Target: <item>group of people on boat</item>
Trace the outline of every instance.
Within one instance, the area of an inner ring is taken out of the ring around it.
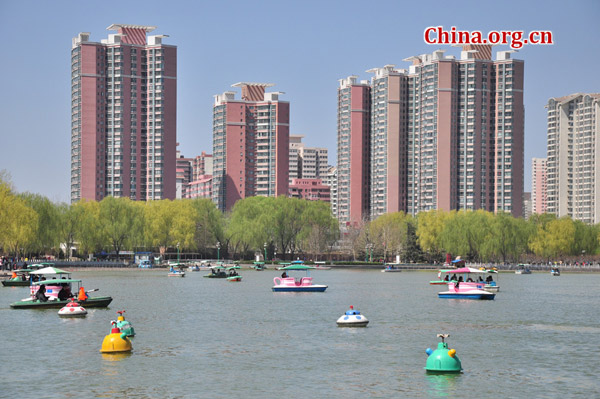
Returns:
[[[229,277],[239,276],[239,275],[235,269],[232,269],[229,273]]]
[[[456,274],[453,274],[451,277],[447,274],[444,279],[444,281],[450,281],[463,282],[464,280],[462,276],[458,277],[458,280]],[[490,275],[485,279],[485,283],[489,283],[493,281],[493,277]],[[480,275],[478,278],[478,282],[484,282],[483,278]],[[474,280],[470,277],[468,277],[466,281],[469,282],[474,282]]]
[[[61,288],[56,296],[59,301],[64,301],[75,297],[71,291],[71,287],[69,283],[65,283],[60,284]],[[36,292],[35,295],[35,299],[41,302],[47,302],[49,298],[46,294],[46,288],[43,283]],[[85,301],[88,297],[84,288],[85,287],[80,287],[77,297],[77,301]],[[46,279],[42,277],[43,281]]]

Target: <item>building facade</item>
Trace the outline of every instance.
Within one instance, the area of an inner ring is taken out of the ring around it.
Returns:
[[[371,108],[371,88],[367,81],[358,82],[355,75],[339,81],[338,94],[337,121],[337,170],[337,200],[332,202],[332,209],[341,224],[357,223],[368,218],[370,198],[369,189],[370,179],[370,130]]]
[[[421,211],[433,209],[483,209],[494,212],[505,211],[517,216],[523,216],[524,152],[524,121],[523,88],[524,64],[522,60],[511,59],[509,51],[499,51],[496,60],[491,60],[491,46],[464,46],[459,61],[441,51],[406,59],[414,64],[409,67],[408,156],[408,212],[414,215]]]
[[[546,107],[548,112],[547,181],[547,212],[555,214],[560,217],[565,216],[588,223],[600,223],[600,185],[598,181],[600,174],[600,146],[599,142],[600,124],[600,93],[588,94],[577,93],[568,96],[550,99]]]
[[[330,187],[324,184],[321,179],[305,179],[299,178],[293,180],[289,187],[289,192],[291,197],[315,201],[318,200],[330,202]]]
[[[369,92],[370,112],[369,124],[361,130],[367,132],[368,142],[358,149],[351,148],[349,139],[352,128],[348,114],[361,106],[349,106],[349,89],[357,84],[355,76],[341,81],[338,91],[338,176],[339,193],[338,216],[341,223],[353,219],[347,210],[354,203],[351,186],[360,182],[369,189],[366,214],[372,220],[385,213],[403,211],[414,215],[427,210],[483,209],[494,212],[505,211],[517,216],[523,216],[524,130],[523,84],[524,65],[522,60],[511,59],[509,51],[499,51],[494,61],[491,55],[491,46],[464,46],[460,59],[444,55],[444,51],[407,58],[413,64],[407,69],[396,69],[392,64],[369,70],[374,75],[364,91]],[[368,147],[368,152],[354,165],[354,154],[361,154]],[[351,176],[353,171],[367,176],[362,180]],[[363,165],[371,165],[367,172]]]
[[[156,27],[133,25],[113,24],[106,29],[118,31],[99,43],[90,41],[90,33],[84,32],[73,38],[71,54],[71,202],[83,199],[100,200],[106,196],[127,197],[136,200],[172,199],[176,197],[176,114],[177,50],[175,46],[163,44],[164,35],[146,36]]]
[[[323,181],[324,184],[330,187],[330,205],[332,214],[335,218],[338,214],[337,206],[338,202],[338,191],[337,187],[338,181],[337,166],[329,166],[328,170],[325,177]]]
[[[323,179],[327,173],[328,169],[328,150],[324,148],[306,147],[302,140],[305,136],[301,135],[290,135],[289,170],[289,180],[291,185],[292,180],[296,178],[305,179]]]
[[[532,180],[531,203],[531,214],[542,214],[547,212],[547,158],[532,158]]]
[[[261,83],[237,83],[232,86],[241,88],[241,99],[235,100],[235,92],[226,92],[221,95],[216,95],[213,110],[213,199],[219,209],[223,211],[231,209],[237,200],[252,196],[271,196],[288,195],[289,153],[289,102],[279,100],[279,92],[264,92],[266,88],[274,85]]]

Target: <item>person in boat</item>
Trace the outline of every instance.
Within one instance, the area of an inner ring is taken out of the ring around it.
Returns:
[[[11,279],[15,280],[17,279],[17,275],[16,272],[13,271],[11,277]]]
[[[45,294],[46,290],[45,285],[41,285],[37,291],[35,295],[35,298],[41,302],[45,302],[49,299],[48,298]]]
[[[467,280],[467,282],[473,282],[473,280],[470,276]]]
[[[78,301],[85,301],[88,297],[83,286],[81,287],[80,287],[78,295]]]
[[[452,281],[457,281],[457,279],[456,274],[453,274],[451,278]]]
[[[449,275],[447,273],[444,279],[444,281],[449,281],[450,279]]]
[[[281,276],[283,278],[287,278],[288,276],[286,272],[287,271],[284,271]]]
[[[458,282],[463,282],[464,281],[462,276],[461,275],[458,279]]]
[[[58,299],[62,301],[65,300],[66,300],[70,297],[71,297],[70,293],[67,289],[67,286],[63,285],[58,293]]]
[[[479,282],[483,282],[484,281],[481,276],[479,276],[478,281]]]
[[[490,275],[486,278],[485,282],[486,280],[486,283],[489,283],[493,281],[493,279],[491,275]]]

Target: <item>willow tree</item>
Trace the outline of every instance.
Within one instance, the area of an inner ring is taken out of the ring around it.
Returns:
[[[476,211],[469,210],[451,211],[444,223],[444,228],[441,234],[441,239],[444,249],[448,252],[462,256],[467,259],[476,260],[483,260],[482,256],[485,251],[485,247],[486,240],[490,239],[490,225],[493,217],[492,213],[480,209]]]
[[[79,251],[83,254],[97,253],[106,248],[107,241],[100,215],[100,203],[96,201],[81,200],[73,205],[75,215],[71,215],[78,223],[76,230],[76,242],[78,243]]]
[[[59,245],[59,221],[60,217],[58,207],[45,197],[38,194],[26,193],[19,195],[25,202],[28,206],[34,210],[38,216],[38,225],[36,239],[31,245],[30,250],[36,253],[44,253],[53,249]]]
[[[402,255],[401,254],[406,243],[406,239],[408,235],[408,225],[410,217],[403,212],[389,213],[379,216],[376,220],[372,221],[369,228],[374,239],[375,247],[382,251],[384,262],[387,258],[388,254]]]
[[[124,197],[118,198],[107,196],[99,202],[99,213],[100,221],[108,247],[111,246],[118,260],[120,252],[124,249],[131,246],[134,241],[134,235],[138,235],[143,228],[143,211],[132,201],[128,198]]]
[[[336,219],[332,216],[329,203],[322,201],[307,201],[302,217],[307,222],[299,234],[299,240],[304,251],[316,256],[332,249],[333,244],[339,239],[339,225]]]
[[[501,211],[492,216],[489,226],[489,234],[482,247],[482,254],[484,258],[490,259],[492,258],[501,259],[504,264],[509,257],[515,260],[527,249],[528,235],[529,235],[527,223],[522,219],[513,217],[508,213]]]
[[[272,218],[274,211],[275,198],[256,196],[237,201],[228,217],[225,232],[225,238],[233,253],[244,252],[250,249],[262,251],[264,243],[270,244],[273,240],[273,233]]]
[[[199,199],[185,200],[191,205],[195,212],[195,216],[194,220],[195,224],[195,239],[196,247],[205,255],[208,247],[214,247],[216,243],[222,241],[224,236],[223,229],[224,222],[222,213],[217,208],[215,204],[209,199],[197,198]]]
[[[439,261],[443,254],[442,233],[445,226],[445,222],[448,217],[448,212],[438,209],[418,213],[417,218],[417,227],[416,229],[417,241],[421,249],[425,252],[427,257],[429,260],[438,259]]]
[[[575,242],[575,226],[572,220],[566,216],[561,218],[549,221],[545,224],[539,225],[536,233],[531,239],[529,243],[530,247],[536,255],[544,257],[548,259],[570,254]]]
[[[35,244],[38,226],[38,214],[30,207],[26,203],[23,199],[13,194],[11,189],[10,184],[0,179],[0,246],[9,252],[13,253],[17,256],[22,255],[25,250],[29,250],[33,248]]]
[[[271,215],[267,215],[268,222],[272,228],[273,238],[283,255],[289,253],[292,259],[297,251],[299,242],[299,234],[305,226],[307,221],[302,217],[309,201],[295,198],[291,198],[283,196],[279,196],[273,202],[273,211]]]
[[[189,201],[177,200],[173,201],[169,200],[159,200],[149,202],[145,207],[145,231],[148,239],[152,246],[158,247],[162,256],[166,252],[167,248],[174,248],[179,244],[181,249],[190,249],[195,248],[195,242],[194,238],[196,229],[194,208]]]

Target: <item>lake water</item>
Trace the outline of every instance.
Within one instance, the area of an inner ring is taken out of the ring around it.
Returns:
[[[272,293],[273,278],[281,272],[242,270],[243,282],[237,283],[201,277],[208,272],[188,272],[185,278],[168,278],[165,270],[105,270],[73,272],[73,278],[83,278],[85,289],[100,288],[96,295],[111,295],[114,299],[109,309],[90,309],[85,319],[60,319],[56,310],[12,310],[9,304],[27,296],[27,288],[0,288],[0,371],[3,381],[0,397],[13,398],[114,398],[325,398],[392,397],[425,398],[439,397],[486,398],[598,397],[599,393],[600,274],[566,274],[554,278],[548,273],[527,275],[501,274],[499,280],[501,290],[494,301],[439,299],[436,294],[445,287],[427,285],[437,274],[433,272],[382,273],[377,270],[336,270],[311,272],[315,282],[330,285],[325,293]],[[122,308],[137,331],[131,356],[101,355],[99,351],[103,338],[110,332],[110,322]],[[450,333],[448,341],[461,360],[464,372],[458,375],[427,375],[424,370],[427,347],[437,347],[436,333]],[[335,322],[352,304],[371,320],[367,329],[339,328]]]

